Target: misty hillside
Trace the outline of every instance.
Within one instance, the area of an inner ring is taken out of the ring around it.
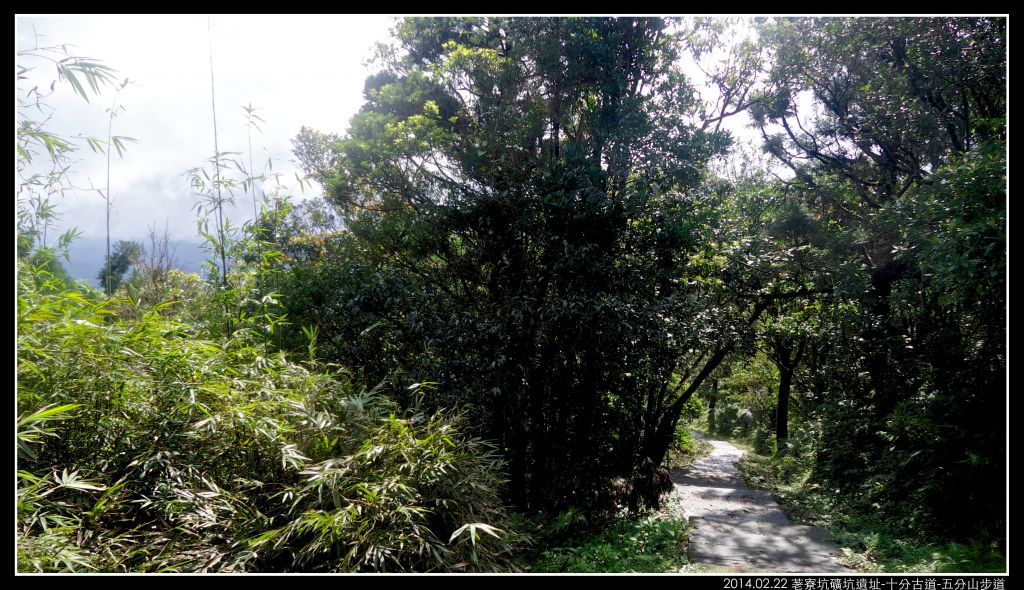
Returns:
[[[106,246],[105,238],[78,238],[72,244],[70,262],[64,262],[65,267],[73,279],[85,279],[94,286],[98,287],[97,275],[103,265]],[[171,243],[177,263],[177,267],[186,272],[200,273],[206,255],[200,243],[181,240],[176,240]],[[146,240],[139,238],[132,238],[141,243],[145,244]],[[112,246],[117,240],[112,239]]]

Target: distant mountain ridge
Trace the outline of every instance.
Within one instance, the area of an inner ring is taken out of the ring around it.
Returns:
[[[103,265],[106,251],[106,242],[104,238],[78,238],[72,242],[70,250],[70,261],[60,260],[73,279],[85,279],[92,285],[98,288],[97,276]],[[174,240],[170,243],[174,251],[174,256],[177,261],[177,267],[185,272],[194,273],[200,273],[203,265],[208,256],[199,241]],[[146,238],[133,238],[144,245],[148,246]],[[112,238],[111,242],[112,246],[119,239],[126,238]]]

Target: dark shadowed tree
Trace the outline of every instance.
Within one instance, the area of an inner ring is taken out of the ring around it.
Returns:
[[[611,477],[657,482],[648,467],[662,462],[682,406],[750,320],[742,312],[735,322],[725,309],[707,310],[724,299],[720,288],[696,275],[714,257],[701,255],[715,235],[717,190],[705,182],[705,162],[727,146],[727,137],[686,124],[694,93],[675,66],[681,42],[665,20],[652,18],[418,19],[403,20],[396,28],[397,44],[382,53],[383,71],[366,81],[366,104],[343,139],[306,130],[296,142],[306,170],[325,182],[330,199],[343,210],[348,233],[338,243],[363,256],[358,263],[343,255],[338,262],[354,272],[333,272],[350,290],[323,297],[346,305],[365,337],[388,339],[384,347],[420,378],[440,383],[421,403],[470,406],[483,432],[500,443],[510,463],[512,497],[523,507],[554,510],[571,505],[607,506]],[[373,370],[373,359],[346,359],[347,363]],[[379,276],[363,288],[352,277]]]
[[[126,274],[135,266],[144,253],[143,247],[140,243],[133,241],[119,240],[114,246],[111,255],[105,258],[104,266],[97,275],[97,279],[108,295],[116,291],[124,279]]]

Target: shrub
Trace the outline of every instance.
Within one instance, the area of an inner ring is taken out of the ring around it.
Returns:
[[[223,342],[200,339],[193,327],[161,314],[161,304],[137,319],[116,319],[111,310],[125,301],[101,300],[51,285],[40,291],[38,272],[23,266],[19,278],[18,321],[19,448],[18,471],[18,568],[23,571],[210,571],[498,569],[506,565],[509,551],[520,541],[499,498],[502,465],[486,442],[462,436],[458,418],[440,414],[400,416],[380,388],[367,392],[343,370],[302,366],[266,349],[254,329],[239,329]]]

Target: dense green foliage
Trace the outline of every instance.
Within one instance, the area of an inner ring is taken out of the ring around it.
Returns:
[[[698,420],[712,433],[743,438],[763,456],[747,464],[748,477],[779,493],[799,520],[829,523],[863,569],[995,568],[1006,541],[1006,20],[1001,18],[765,19],[755,24],[756,38],[727,47],[722,23],[704,18],[401,18],[365,84],[365,103],[343,135],[304,128],[293,142],[300,164],[326,194],[296,205],[234,152],[221,152],[186,174],[197,197],[198,228],[213,256],[204,278],[176,271],[167,238],[118,243],[99,277],[109,293],[71,284],[58,261],[75,234],[48,239],[76,144],[32,118],[48,95],[21,90],[18,106],[18,568],[23,571],[478,571],[523,567],[540,571],[680,571],[685,517],[654,512],[671,483],[667,470],[702,450],[685,427]],[[56,50],[18,54],[57,63],[59,76],[85,98],[112,84],[113,70]],[[748,111],[771,164],[736,159],[722,120]],[[240,190],[253,195],[253,222],[232,228],[223,209]],[[679,66],[686,54],[703,62],[719,102],[708,99]],[[935,546],[907,540],[925,534]]]
[[[577,505],[610,510],[609,482],[616,477],[633,478],[636,494],[651,498],[644,462],[662,463],[683,406],[703,379],[765,305],[754,294],[735,300],[721,280],[708,276],[729,263],[715,251],[728,234],[716,212],[720,189],[709,182],[703,165],[726,147],[727,137],[687,124],[694,94],[675,64],[682,38],[659,19],[406,19],[397,28],[398,43],[381,56],[383,71],[367,81],[367,103],[343,138],[305,131],[295,142],[307,169],[328,186],[328,196],[344,215],[347,233],[319,257],[313,271],[296,264],[295,281],[281,292],[298,324],[316,323],[324,338],[344,342],[369,331],[366,342],[341,352],[346,363],[380,373],[379,361],[392,361],[440,385],[426,401],[436,406],[469,405],[482,434],[499,442],[510,463],[512,500],[521,508],[558,510]]]
[[[363,391],[342,371],[302,367],[269,350],[245,328],[223,342],[206,340],[192,327],[164,317],[155,309],[134,320],[118,320],[109,309],[114,300],[97,300],[49,281],[47,293],[32,286],[33,270],[23,269],[19,295],[19,443],[19,567],[24,570],[175,571],[327,571],[480,568],[494,567],[508,557],[507,516],[498,496],[501,462],[486,444],[464,436],[458,418],[400,412],[382,393],[385,386]]]
[[[825,226],[835,294],[824,300],[816,343],[811,345],[807,380],[821,426],[813,473],[835,487],[861,511],[880,511],[902,529],[956,538],[972,535],[1002,539],[1005,525],[1005,254],[1006,151],[1005,144],[1005,19],[815,19],[797,22],[784,20],[765,27],[762,33],[775,56],[761,124],[777,123],[785,132],[768,138],[773,153],[796,171],[796,180],[785,190]],[[798,125],[786,97],[809,89],[824,111],[818,119]],[[958,509],[949,511],[949,498],[957,497]]]
[[[749,453],[738,465],[749,485],[754,488],[771,491],[792,522],[827,527],[841,548],[843,562],[861,571],[898,573],[903,572],[1000,572],[1006,570],[1006,559],[997,542],[975,539],[959,542],[939,542],[928,536],[902,534],[875,513],[865,513],[852,509],[830,490],[818,482],[793,476],[793,462]]]

